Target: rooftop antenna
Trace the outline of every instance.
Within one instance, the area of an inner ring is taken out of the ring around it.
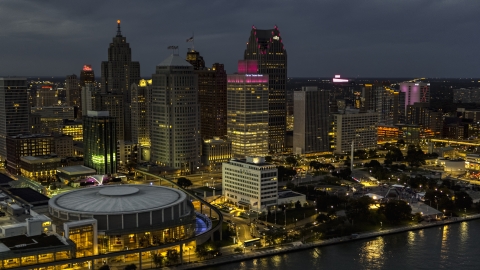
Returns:
[[[121,36],[121,32],[120,25],[121,21],[119,20],[117,20],[117,36]]]

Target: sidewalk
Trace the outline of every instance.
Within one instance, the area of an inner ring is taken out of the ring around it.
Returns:
[[[372,238],[384,235],[399,233],[408,231],[417,230],[433,227],[442,226],[454,223],[458,223],[476,219],[480,219],[480,214],[463,217],[459,217],[449,220],[426,223],[416,225],[408,226],[385,230],[360,233],[354,240],[347,236],[325,240],[319,240],[314,242],[308,243],[295,242],[271,247],[262,248],[257,250],[251,251],[247,249],[245,254],[225,254],[222,256],[217,258],[189,264],[186,264],[168,268],[166,269],[193,269],[202,268],[207,266],[216,265],[248,260],[258,258],[294,251],[296,251],[346,242]],[[231,246],[233,252],[234,247]]]

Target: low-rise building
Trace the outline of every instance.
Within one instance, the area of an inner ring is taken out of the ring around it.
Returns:
[[[55,178],[57,168],[61,166],[62,159],[55,155],[47,155],[43,156],[26,156],[20,157],[20,171],[21,175],[33,180],[39,181],[43,181],[49,179]]]

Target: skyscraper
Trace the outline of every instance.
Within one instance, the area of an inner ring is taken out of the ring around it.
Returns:
[[[269,138],[268,140],[269,150],[273,152],[279,152],[284,150],[285,146],[286,120],[286,91],[287,69],[287,53],[285,49],[277,25],[274,29],[260,30],[253,25],[244,55],[245,60],[258,60],[258,73],[268,75],[269,79],[269,119],[268,123],[269,129]]]
[[[66,92],[67,105],[76,108],[77,113],[80,108],[81,110],[81,95],[79,83],[77,76],[74,74],[66,76],[65,86]],[[78,113],[74,116],[78,118]]]
[[[150,106],[151,96],[152,80],[140,80],[139,84],[134,84],[131,89],[132,97],[131,124],[132,122],[132,142],[138,145],[138,155],[137,159],[141,161],[150,161],[150,150],[151,142],[150,138],[151,118]]]
[[[81,97],[80,100],[80,106],[78,110],[78,118],[81,119],[83,115],[83,113],[87,113],[88,110],[93,110],[91,97],[95,91],[95,79],[94,72],[91,65],[84,65],[80,73],[80,78],[79,82],[80,92]]]
[[[0,78],[0,159],[5,160],[7,156],[6,140],[7,136],[12,136],[20,134],[25,134],[29,133],[29,113],[27,89],[27,85],[26,78]]]
[[[410,105],[415,105],[413,104],[417,102],[426,103],[430,104],[430,83],[418,82],[402,82],[404,83],[400,83],[400,91],[405,93],[405,111],[406,113],[407,106]]]
[[[84,157],[84,165],[96,170],[98,174],[111,174],[116,173],[116,149],[117,145],[115,135],[115,126],[116,118],[110,117],[108,111],[88,111],[86,116],[83,117],[83,135]]]
[[[102,93],[110,93],[123,96],[123,121],[125,121],[123,125],[124,129],[123,130],[125,140],[131,140],[130,108],[131,100],[130,90],[132,85],[138,83],[140,79],[140,63],[131,60],[131,49],[126,41],[126,37],[122,36],[120,26],[120,19],[117,22],[117,33],[109,47],[108,52],[108,60],[101,63],[101,87]]]
[[[94,83],[95,81],[94,71],[93,70],[91,65],[84,65],[80,73],[80,87],[82,87],[86,85],[88,83]]]
[[[377,131],[376,126],[378,123],[379,116],[377,112],[359,113],[359,110],[353,109],[347,109],[336,114],[333,114],[333,126],[334,142],[335,148],[334,152],[339,154],[350,153],[352,141],[354,144],[354,149],[356,150],[360,149],[365,150],[377,148]]]
[[[140,62],[132,61],[130,44],[126,42],[126,37],[122,37],[120,26],[120,19],[117,22],[117,33],[109,47],[108,52],[108,61],[103,61],[101,65],[101,86],[104,93],[109,92],[117,94],[124,94],[128,95],[131,85],[140,81]]]
[[[269,105],[268,101],[269,95],[268,87],[269,75],[257,74],[257,61],[253,60],[241,60],[238,64],[238,74],[228,75],[227,80],[227,134],[228,138],[232,143],[232,157],[241,158],[248,156],[264,156],[268,154],[268,136],[269,128],[268,124],[269,110],[268,112]]]
[[[156,73],[152,75],[152,91],[151,106],[152,110],[151,147],[151,156],[152,160],[160,164],[187,171],[191,171],[195,168],[200,165],[200,133],[199,129],[200,121],[199,117],[198,88],[197,76],[194,71],[194,67],[176,54],[172,54],[156,67]]]
[[[191,50],[187,53],[187,61],[194,66],[195,72],[198,76],[198,91],[200,107],[201,131],[201,139],[211,139],[215,137],[225,137],[227,133],[227,93],[226,89],[227,85],[227,75],[223,64],[214,63],[211,68],[206,68],[204,60],[197,51]]]
[[[330,127],[329,126],[329,91],[319,89],[313,86],[308,87],[303,87],[301,91],[294,91],[294,115],[293,148],[293,153],[299,154],[325,152],[330,151],[329,139],[328,135]]]

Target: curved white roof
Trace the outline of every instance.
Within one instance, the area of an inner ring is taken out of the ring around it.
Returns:
[[[57,195],[50,199],[49,206],[57,210],[74,213],[98,215],[103,214],[122,214],[135,213],[147,211],[157,210],[183,202],[187,198],[184,192],[170,188],[158,186],[140,185],[105,185],[107,186],[86,187]]]
[[[159,64],[156,66],[192,66],[191,64],[184,59],[179,56],[180,55],[172,54]]]

